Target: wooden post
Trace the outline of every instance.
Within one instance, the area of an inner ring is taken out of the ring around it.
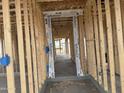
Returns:
[[[36,19],[37,23],[36,21],[37,28],[37,32],[35,32],[36,37],[37,37],[36,41],[37,47],[37,54],[38,68],[38,77],[39,81],[38,79],[39,83],[39,88],[43,87],[42,86],[42,69],[41,66],[42,68],[41,61],[42,61],[41,58],[41,53],[40,55],[41,50],[40,52],[41,45],[40,34],[41,36],[40,31],[41,30],[43,30],[38,27],[40,27],[39,24],[39,20],[38,16],[39,18],[38,13],[39,15],[37,8],[36,9],[36,17],[35,15]]]
[[[41,25],[39,20],[43,21],[40,19],[40,13],[38,9],[38,6],[36,6],[36,7],[37,11],[36,9],[37,13],[37,21],[38,31],[37,35],[38,37],[37,41],[38,45],[38,62],[40,62],[39,65],[39,75],[40,89],[42,87],[43,77],[44,77],[43,74],[43,63],[42,65],[43,60],[43,56],[42,52],[43,52],[45,51],[41,51],[43,47],[42,42],[43,42],[41,38],[43,35],[43,33],[41,33],[43,29],[42,28],[41,26],[43,25]]]
[[[24,44],[23,40],[24,42],[23,36],[22,21],[21,15],[21,11],[20,0],[15,0],[16,14],[17,29],[18,44],[19,56],[19,60],[20,64],[19,62],[20,66],[20,77],[21,81],[20,79],[21,83],[21,93],[27,93],[26,77],[25,66],[26,63],[25,62],[24,48]]]
[[[79,31],[80,45],[80,53],[81,63],[84,75],[85,73],[86,75],[85,71],[86,73],[86,68],[85,65],[86,67],[85,62],[84,47],[84,27],[83,20],[84,22],[83,17],[84,16],[79,16]]]
[[[0,24],[0,29],[1,33],[0,31],[1,36],[0,34],[1,38],[1,41],[0,39],[1,44],[1,48],[0,52],[1,50],[0,57],[2,57],[5,51],[3,50],[5,50],[4,43],[4,37],[3,30],[4,32],[3,27],[4,29],[3,24]],[[1,69],[2,74],[3,73],[5,73],[5,69],[6,70],[3,66]],[[14,61],[13,64],[14,66]],[[3,19],[4,21],[4,18]]]
[[[101,4],[101,0],[97,0],[98,2],[98,17],[99,21],[98,19],[99,23],[99,30],[100,40],[100,44],[101,58],[102,64],[103,78],[103,82],[105,91],[108,91],[108,88],[107,75],[106,63],[105,56],[105,43],[104,45],[105,41],[104,43],[104,37],[103,24],[102,10]]]
[[[14,72],[14,68],[13,64],[14,66],[12,51],[12,39],[11,35],[12,37],[11,33],[12,35],[11,28],[10,18],[9,9],[9,0],[2,0],[3,18],[4,32],[5,47],[5,53],[9,55],[7,56],[10,56],[10,62],[9,66],[5,67],[7,68],[7,81],[8,93],[15,93],[15,87]]]
[[[45,29],[44,31],[45,27],[44,20],[42,12],[40,9],[39,5],[38,7],[38,11],[39,17],[38,16],[39,20],[42,20],[40,21],[39,22],[39,35],[40,49],[40,55],[38,56],[42,56],[41,60],[42,60],[41,64],[42,68],[41,72],[42,70],[42,76],[41,74],[42,78],[42,84],[43,84],[46,78],[46,66],[45,53],[44,48],[45,50]]]
[[[74,42],[73,37],[73,33],[71,33],[69,38],[70,40],[70,44],[71,54],[71,58],[73,62],[75,60],[74,55],[74,44],[73,40]]]
[[[0,24],[0,56],[1,58],[3,54],[2,51],[3,53],[2,49],[2,44],[3,38],[2,34],[3,36],[2,31],[2,24]],[[0,70],[2,70],[1,68]]]
[[[116,25],[117,40],[118,48],[118,53],[120,68],[120,72],[121,86],[121,93],[124,93],[124,68],[123,70],[124,66],[124,61],[123,63],[124,59],[124,45],[123,38],[122,23],[121,11],[120,4],[120,0],[114,0],[115,11]]]
[[[36,14],[34,18],[36,18],[33,20],[37,20],[35,22],[35,24],[36,22],[35,27],[37,30],[36,31],[38,32],[35,32],[37,39],[36,44],[37,42],[37,52],[38,66],[38,72],[39,82],[39,86],[41,89],[43,82],[44,84],[44,80],[46,79],[46,66],[45,61],[46,63],[45,58],[44,44],[45,45],[44,41],[45,43],[44,38],[44,32],[45,34],[44,30],[44,26],[43,21],[44,21],[42,16],[41,11],[39,7],[40,6],[36,6],[34,7],[36,10],[35,9],[36,13]]]
[[[43,14],[40,15],[42,15],[43,28],[43,34],[44,32],[43,37],[43,45],[44,45],[43,50],[44,52],[43,53],[44,57],[43,55],[44,59],[43,65],[44,67],[44,82],[47,78],[47,59],[46,52],[44,50],[46,46],[46,34],[45,30],[46,32],[45,27],[45,23]],[[44,12],[40,10],[42,12],[40,13]],[[55,55],[54,58],[55,60]],[[55,46],[54,45],[54,47],[55,47]]]
[[[122,19],[122,28],[124,29],[124,0],[121,0],[121,7]],[[124,30],[122,31],[124,32]],[[124,33],[122,34],[124,35]]]
[[[88,63],[87,56],[88,52],[87,54],[87,48],[86,35],[87,27],[86,29],[87,20],[86,16],[87,16],[86,8],[85,7],[84,14],[84,18],[83,16],[84,23],[83,21],[84,29],[84,49],[85,61],[85,66],[86,70],[85,68],[85,73],[88,74]]]
[[[33,9],[32,7],[33,11],[33,15],[34,23],[35,34],[36,46],[37,60],[37,64],[38,78],[38,87],[41,88],[41,81],[42,83],[41,76],[41,67],[40,63],[41,65],[40,60],[41,62],[39,55],[39,45],[40,45],[38,40],[39,36],[39,31],[38,33],[39,29],[38,26],[39,28],[38,24],[39,20],[38,19],[38,15],[36,14],[38,14],[36,6],[36,1],[34,0],[32,0],[32,5]]]
[[[31,43],[30,37],[29,26],[29,22],[28,9],[28,4],[27,0],[23,0],[23,4],[24,8],[23,6],[24,10],[24,22],[25,34],[26,48],[26,56],[28,71],[28,79],[29,89],[29,93],[34,93],[34,88],[33,85],[34,87],[33,80],[33,71],[32,64],[31,51],[31,45],[30,41]]]
[[[34,25],[33,16],[32,2],[32,0],[28,0],[29,4],[29,12],[30,16],[29,14],[30,24],[31,37],[31,41],[32,45],[31,43],[32,47],[32,51],[33,63],[33,67],[34,71],[33,69],[34,73],[34,81],[35,89],[35,93],[39,93],[38,82],[38,73],[37,66],[38,68],[37,63],[37,59],[36,55],[37,57],[36,52],[36,46],[35,33]]]
[[[91,4],[89,3],[87,3],[87,11],[86,9],[87,14],[86,19],[87,17],[86,28],[86,33],[87,47],[87,52],[88,56],[87,54],[88,59],[86,60],[88,60],[89,68],[90,71],[89,71],[92,76],[93,76],[95,80],[97,80],[96,67],[96,60],[95,53],[94,38],[93,27],[93,23],[91,11]]]
[[[107,29],[107,33],[108,43],[108,47],[109,61],[110,71],[111,85],[111,91],[112,93],[116,93],[115,79],[115,73],[114,60],[113,44],[112,31],[112,25],[111,21],[112,23],[111,18],[110,5],[110,1],[109,0],[105,0],[105,7],[106,15]]]
[[[116,28],[115,15],[114,13],[115,9],[114,11],[114,6],[111,6],[111,10],[110,8],[111,12],[111,16],[112,14],[111,19],[112,23],[113,37],[113,42],[114,54],[115,68],[115,72],[116,74],[120,74],[120,70],[118,69],[120,69],[118,59],[119,61],[118,56],[118,50],[117,41]]]
[[[96,0],[93,0],[93,4],[92,2],[93,6],[93,21],[94,23],[93,22],[94,26],[95,42],[96,52],[97,66],[97,75],[99,76],[97,76],[99,84],[101,85],[102,83],[102,78],[100,72],[101,74],[101,64],[100,60],[101,62],[100,57],[100,49],[99,42],[99,38],[98,34],[99,36],[98,31],[98,25],[97,12]]]
[[[69,55],[69,48],[68,44],[69,46],[68,41],[68,37],[66,37],[65,40],[65,47],[66,55],[70,56]]]
[[[84,17],[84,21],[85,25],[84,23],[85,27],[85,31],[86,43],[85,41],[86,45],[86,50],[85,53],[86,51],[86,56],[87,68],[87,73],[90,74],[91,74],[89,62],[88,47],[87,39],[88,35],[87,33],[88,27],[87,28],[88,20],[88,10],[87,5],[84,11],[84,15],[85,13]]]
[[[97,62],[96,58],[95,47],[95,43],[94,39],[95,41],[94,37],[95,39],[94,34],[94,30],[93,32],[94,28],[93,30],[93,24],[92,11],[92,7],[90,2],[89,8],[90,6],[89,15],[89,20],[90,26],[89,30],[91,31],[88,33],[92,35],[90,35],[91,39],[90,40],[92,41],[88,41],[92,44],[91,45],[92,50],[91,48],[92,52],[92,57],[91,55],[92,61],[91,60],[92,63],[92,67],[94,79],[97,80],[97,74],[96,69],[97,71],[96,66],[96,60]]]

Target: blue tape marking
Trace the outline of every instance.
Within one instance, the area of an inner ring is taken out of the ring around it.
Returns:
[[[10,58],[7,54],[1,58],[0,59],[0,65],[4,66],[8,66],[10,63]]]
[[[48,53],[49,52],[49,48],[48,45],[45,49],[45,52]]]

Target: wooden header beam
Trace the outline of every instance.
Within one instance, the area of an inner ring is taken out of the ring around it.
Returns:
[[[65,1],[63,0],[37,0],[38,4],[40,2],[48,2],[59,1]]]
[[[51,11],[43,12],[43,13],[47,18],[47,16],[51,16],[52,18],[59,17],[71,17],[76,16],[83,15],[83,10],[81,9],[76,9],[72,10],[65,10],[55,11]]]

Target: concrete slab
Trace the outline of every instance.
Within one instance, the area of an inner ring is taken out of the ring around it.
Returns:
[[[79,81],[75,80],[67,80],[69,81],[65,80],[67,81],[56,82],[48,84],[48,85],[46,89],[45,93],[99,93],[99,91],[97,89],[90,80],[86,79],[87,80],[77,80]]]
[[[68,76],[76,76],[76,64],[75,63],[70,60],[72,59],[70,59],[66,56],[58,55],[60,56],[56,56],[55,65],[55,77],[61,77],[65,76],[63,77]]]

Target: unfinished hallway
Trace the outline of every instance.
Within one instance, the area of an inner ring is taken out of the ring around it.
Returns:
[[[55,74],[56,77],[61,77],[72,76],[76,76],[76,66],[74,62],[72,62],[72,60],[68,57],[65,55],[59,55],[56,57],[55,64],[55,70],[56,74],[55,72],[56,76]]]
[[[124,0],[0,0],[0,93],[124,93]]]

